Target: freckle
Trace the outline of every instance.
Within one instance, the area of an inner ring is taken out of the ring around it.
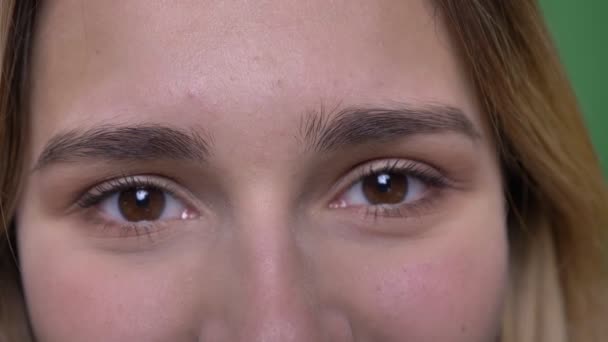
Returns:
[[[460,328],[462,329],[460,329],[462,333],[466,333],[467,329],[466,325],[464,324],[462,324]]]
[[[278,88],[282,88],[283,86],[283,81],[282,79],[278,79],[276,82],[276,87]]]

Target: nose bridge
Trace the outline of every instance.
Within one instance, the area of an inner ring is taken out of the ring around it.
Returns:
[[[271,210],[258,206],[256,213],[252,213],[240,224],[239,239],[240,248],[243,252],[240,262],[242,271],[240,277],[242,294],[244,295],[240,314],[242,321],[239,328],[242,340],[253,341],[306,341],[319,340],[317,334],[319,330],[316,312],[317,305],[313,287],[306,264],[297,240],[295,223],[290,221],[284,211],[273,205]]]

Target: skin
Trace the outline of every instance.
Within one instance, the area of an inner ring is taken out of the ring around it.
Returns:
[[[477,99],[440,14],[425,1],[221,1],[62,1],[45,1],[40,10],[33,45],[29,98],[31,121],[24,186],[18,212],[18,246],[25,294],[34,332],[40,341],[490,341],[497,337],[507,272],[507,247],[504,203],[498,162]],[[333,109],[368,104],[385,106],[388,102],[420,106],[435,102],[461,109],[480,135],[474,139],[455,132],[432,132],[383,141],[354,144],[323,152],[305,148],[299,136],[304,115],[323,107],[329,119],[337,114]],[[38,158],[51,138],[68,130],[84,130],[110,124],[115,126],[154,124],[184,129],[208,140],[209,157],[206,161],[76,158],[35,169]],[[155,222],[144,235],[119,227],[100,206],[84,209],[75,205],[78,196],[108,179],[149,174],[172,182],[180,202],[192,216]],[[355,171],[362,164],[388,158],[414,162],[441,172],[451,185],[439,190],[423,184],[419,205],[395,217],[370,216],[365,205],[332,206],[357,178]]]

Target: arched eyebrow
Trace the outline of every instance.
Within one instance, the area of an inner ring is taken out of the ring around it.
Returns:
[[[405,104],[400,104],[389,107],[349,107],[344,109],[328,111],[323,107],[319,110],[306,113],[303,117],[300,126],[300,136],[303,143],[310,150],[318,152],[330,152],[345,147],[370,143],[384,143],[414,135],[445,132],[452,132],[461,134],[474,142],[480,139],[481,135],[473,123],[460,108],[437,104],[430,104],[422,106],[416,106]]]
[[[474,125],[459,108],[434,104],[421,107],[405,105],[394,106],[390,108],[376,107],[351,107],[337,111],[328,112],[323,107],[320,111],[308,112],[302,118],[299,134],[305,149],[323,153],[350,146],[371,143],[384,143],[418,134],[446,132],[456,132],[475,141],[482,137]],[[155,124],[129,126],[103,125],[84,130],[76,129],[58,134],[50,139],[37,160],[33,171],[40,170],[54,163],[94,160],[126,161],[135,160],[185,160],[202,163],[208,159],[210,152],[210,141],[207,135],[204,137],[195,130],[187,130]]]
[[[102,159],[109,160],[189,160],[197,162],[204,162],[209,154],[209,145],[210,141],[195,131],[188,131],[173,127],[153,124],[128,126],[103,125],[85,130],[76,129],[58,134],[49,140],[39,157],[33,171],[40,170],[51,164],[62,162]]]

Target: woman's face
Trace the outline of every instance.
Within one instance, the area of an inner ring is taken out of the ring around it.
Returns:
[[[492,341],[498,331],[507,270],[505,211],[497,159],[475,95],[439,12],[426,1],[269,0],[265,1],[64,1],[45,1],[37,19],[30,70],[30,128],[25,181],[18,212],[18,246],[25,294],[33,328],[40,341]]]

